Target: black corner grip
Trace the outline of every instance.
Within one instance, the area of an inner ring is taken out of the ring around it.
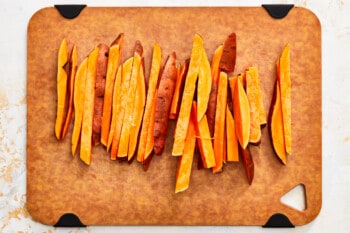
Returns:
[[[280,213],[275,213],[277,214],[272,215],[267,222],[263,227],[266,228],[293,228],[295,227],[285,215]]]
[[[268,12],[270,16],[276,19],[281,19],[285,17],[294,6],[294,4],[263,4],[262,7]]]
[[[69,19],[73,19],[79,15],[82,10],[87,6],[85,5],[54,5],[54,6],[64,18]]]
[[[86,227],[75,214],[69,213],[62,215],[58,221],[54,226],[55,227]]]

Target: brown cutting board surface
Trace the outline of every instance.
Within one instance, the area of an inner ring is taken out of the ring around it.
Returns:
[[[53,225],[64,213],[75,213],[85,225],[263,225],[274,213],[284,213],[294,225],[303,225],[314,219],[320,211],[322,199],[321,188],[322,151],[321,112],[321,24],[314,14],[304,8],[294,7],[284,19],[275,20],[261,7],[161,8],[85,8],[77,18],[70,20],[63,18],[54,7],[38,10],[28,24],[27,110],[27,207],[34,219],[43,223]],[[108,154],[102,146],[93,148],[92,165],[87,167],[78,157],[72,158],[70,150],[71,128],[66,138],[60,142],[53,136],[56,110],[56,72],[58,48],[62,39],[66,38],[68,42],[78,44],[79,62],[99,43],[110,44],[120,32],[125,33],[124,60],[131,56],[135,40],[140,40],[144,46],[146,74],[148,78],[153,44],[158,41],[163,51],[163,61],[169,52],[176,51],[179,63],[190,57],[194,33],[198,33],[203,37],[207,54],[210,59],[218,45],[233,31],[237,36],[237,57],[235,73],[243,72],[249,65],[257,65],[260,74],[265,110],[269,110],[276,76],[275,62],[287,42],[291,44],[292,115],[293,154],[287,158],[287,166],[282,166],[272,149],[267,127],[263,128],[261,144],[251,148],[255,169],[254,182],[249,187],[242,163],[227,163],[222,173],[214,174],[208,169],[197,170],[194,162],[189,190],[178,194],[174,193],[177,158],[170,155],[173,141],[174,122],[170,123],[165,151],[162,156],[155,156],[147,173],[136,160],[131,163],[111,161]],[[306,192],[306,210],[300,211],[281,203],[280,198],[298,184],[304,184]]]

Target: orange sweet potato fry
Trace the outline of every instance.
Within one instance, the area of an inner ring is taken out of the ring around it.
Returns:
[[[205,51],[204,47],[202,47],[201,63],[200,64],[198,75],[198,79],[197,98],[197,121],[200,121],[206,112],[209,100],[209,98],[211,91],[211,87],[212,81],[210,64]]]
[[[224,132],[223,147],[223,164],[226,164],[227,160],[227,138],[226,125],[224,128]],[[225,121],[225,126],[226,124],[226,119]],[[226,115],[225,116],[226,118]]]
[[[161,155],[164,149],[167,131],[169,114],[175,87],[177,75],[176,62],[176,55],[173,51],[168,58],[165,64],[160,80],[158,90],[158,94],[155,109],[154,132],[154,151],[156,155]]]
[[[246,94],[240,79],[238,77],[235,86],[233,99],[234,111],[234,115],[236,134],[239,142],[244,150],[247,146],[249,141],[250,127],[250,115],[249,102]]]
[[[67,82],[68,76],[65,67],[68,62],[68,60],[67,43],[65,39],[63,39],[60,45],[58,56],[57,79],[57,109],[56,113],[55,132],[56,137],[59,141],[61,138],[61,134],[65,118],[67,105]]]
[[[197,33],[194,37],[192,50],[190,60],[189,69],[187,73],[181,103],[178,119],[176,125],[174,138],[174,142],[172,150],[172,156],[179,156],[183,154],[190,116],[191,107],[194,94],[196,86],[197,78],[201,61],[202,52],[203,44],[203,40]]]
[[[246,78],[246,92],[249,104],[250,114],[250,125],[249,142],[254,143],[258,143],[260,142],[261,134],[260,123],[259,110],[260,110],[258,105],[259,95],[259,91],[255,77],[249,69],[245,72]]]
[[[82,123],[84,106],[85,92],[86,81],[87,69],[87,64],[88,58],[86,57],[79,66],[77,70],[74,86],[74,93],[73,97],[74,107],[74,123],[72,137],[72,155],[75,156],[78,144],[80,139]]]
[[[186,190],[189,186],[192,166],[194,154],[196,141],[194,124],[192,119],[190,118],[188,127],[188,131],[186,137],[184,150],[183,155],[178,158],[178,162],[176,174],[175,190],[175,194]]]
[[[130,77],[129,76],[130,81],[129,86],[127,90],[127,97],[125,103],[125,109],[122,128],[117,155],[117,157],[122,159],[127,158],[128,154],[129,141],[130,137],[130,129],[132,124],[133,116],[133,105],[135,101],[135,94],[138,83],[137,82],[141,64],[142,60],[142,55],[143,49],[140,41],[136,41],[132,69]]]
[[[177,79],[174,93],[172,103],[170,112],[169,117],[169,119],[177,119],[180,107],[182,93],[185,80],[188,71],[189,63],[189,59],[187,59],[184,63],[184,64],[180,66],[180,72],[178,72],[178,76]]]
[[[87,64],[86,82],[85,87],[84,107],[83,111],[82,128],[81,134],[80,157],[85,164],[90,165],[91,161],[92,137],[92,128],[94,109],[95,86],[96,74],[97,65],[98,49],[96,46],[95,49],[89,54]]]
[[[239,161],[239,157],[238,140],[236,136],[234,119],[230,110],[228,106],[227,105],[226,112],[226,125],[227,145],[227,161],[230,162],[237,162]]]
[[[159,44],[155,43],[153,49],[152,62],[150,74],[149,78],[147,94],[145,110],[144,114],[143,119],[138,148],[137,157],[137,161],[144,163],[144,158],[149,156],[147,154],[152,146],[152,152],[153,150],[154,141],[153,136],[153,126],[152,129],[152,133],[150,136],[149,128],[151,127],[150,124],[154,124],[154,115],[155,103],[156,95],[155,95],[160,71],[162,54]],[[153,122],[151,120],[153,114]],[[144,151],[148,149],[148,151]],[[148,144],[148,148],[147,147]]]
[[[281,101],[282,110],[283,124],[285,143],[286,152],[288,155],[292,154],[292,146],[291,123],[291,89],[290,66],[290,46],[288,43],[283,50],[279,62],[279,70],[277,79],[279,80],[278,84],[280,85]]]
[[[144,72],[143,61],[141,65],[140,64],[140,69],[138,73],[136,89],[134,101],[133,106],[133,116],[131,125],[130,130],[129,146],[128,151],[128,161],[131,161],[135,153],[138,140],[139,133],[142,121],[146,99],[146,90]]]
[[[145,148],[143,161],[148,161],[148,159],[152,153],[153,152],[154,144],[154,128],[155,116],[155,112],[156,102],[158,94],[157,90],[155,90],[155,92],[152,103],[151,110],[148,127],[147,134],[147,138]]]
[[[211,65],[211,71],[212,81],[211,90],[209,98],[208,107],[206,112],[210,133],[211,137],[214,137],[214,130],[215,120],[216,106],[218,87],[218,83],[220,72],[220,67],[219,69],[220,61],[223,51],[223,45],[221,45],[215,50]]]
[[[283,124],[283,115],[281,101],[280,85],[279,84],[277,79],[276,81],[274,93],[274,94],[271,106],[270,121],[270,133],[274,150],[276,154],[280,160],[283,164],[286,164],[286,154],[285,141]]]
[[[105,87],[104,96],[103,111],[102,115],[101,132],[101,144],[107,147],[112,115],[112,105],[114,85],[121,59],[122,51],[122,47],[124,39],[124,35],[122,32],[111,45],[109,49],[109,54],[107,66],[106,82]],[[120,85],[120,83],[116,85]]]
[[[197,103],[194,101],[192,105],[191,117],[195,127],[196,136],[202,161],[204,169],[205,168],[211,168],[215,166],[216,165],[213,147],[212,143],[212,139],[210,135],[208,123],[206,115],[205,114],[199,122],[197,120],[198,113],[197,115]]]
[[[244,90],[246,89],[246,76],[245,72],[238,74],[238,78],[241,82]]]
[[[223,164],[224,150],[226,150],[224,143],[225,131],[225,122],[227,103],[227,92],[228,86],[227,74],[223,72],[220,72],[219,82],[218,87],[218,92],[216,110],[215,122],[214,135],[214,153],[216,162],[216,166],[212,168],[214,173],[221,172]]]
[[[76,45],[74,45],[71,54],[69,61],[69,74],[67,82],[68,86],[68,108],[66,117],[64,125],[62,130],[61,139],[65,138],[66,134],[67,134],[70,123],[73,116],[74,108],[73,100],[74,90],[75,75],[76,75],[78,63],[77,52]]]
[[[255,85],[258,91],[257,92],[256,104],[258,109],[257,110],[258,112],[260,125],[265,125],[267,122],[267,118],[265,108],[264,110],[263,97],[260,83],[260,79],[257,67],[249,67],[249,70],[252,77],[255,82]]]
[[[133,62],[133,56],[124,62],[122,66],[118,69],[117,76],[115,82],[113,94],[112,115],[112,120],[108,139],[107,148],[108,151],[111,146],[111,159],[116,160],[119,144],[123,123],[125,112],[125,106],[127,102],[128,96],[122,93],[127,93],[129,86],[130,82],[130,78]]]

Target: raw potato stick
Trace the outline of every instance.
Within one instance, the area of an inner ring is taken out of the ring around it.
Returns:
[[[102,118],[101,129],[101,144],[107,147],[109,132],[111,123],[112,113],[112,104],[114,85],[118,69],[120,65],[121,58],[122,52],[122,47],[124,39],[124,35],[122,32],[111,45],[109,49],[109,52],[107,68],[106,81],[104,93],[104,98]]]
[[[216,162],[216,166],[212,169],[214,173],[221,172],[222,170],[224,155],[226,148],[224,143],[225,131],[225,122],[227,102],[227,84],[228,86],[227,74],[223,72],[220,73],[218,88],[218,92],[216,109],[215,124],[213,147],[214,147],[214,153]]]
[[[115,80],[114,87],[113,86],[112,106],[112,112],[111,121],[109,129],[109,131],[107,143],[107,151],[109,151],[113,139],[114,133],[116,129],[117,121],[118,116],[121,114],[118,108],[121,108],[119,107],[121,100],[121,95],[122,75],[122,67],[124,67],[126,63],[126,61],[123,65],[119,66]],[[132,63],[132,61],[128,63]]]
[[[291,89],[290,66],[290,46],[288,43],[283,50],[280,58],[279,67],[278,78],[280,87],[281,99],[282,112],[285,143],[286,152],[288,155],[292,155],[292,147],[291,124]]]
[[[94,109],[95,89],[96,73],[97,65],[98,49],[97,47],[89,54],[87,64],[87,68],[86,81],[85,90],[84,105],[81,136],[80,157],[85,164],[90,165],[91,161],[92,136],[92,128]]]
[[[68,76],[65,67],[68,61],[68,56],[66,39],[63,39],[60,45],[58,56],[57,79],[57,109],[56,113],[55,132],[56,137],[59,141],[61,139],[61,135],[62,129],[64,123],[66,107],[67,103],[67,78]]]
[[[258,91],[258,95],[256,100],[257,102],[258,112],[260,125],[265,125],[267,122],[267,118],[265,108],[264,110],[263,97],[260,83],[260,79],[257,67],[249,67],[249,70],[252,76],[255,81],[255,85],[256,85]]]
[[[82,125],[83,112],[84,108],[85,90],[86,83],[87,69],[87,65],[88,57],[86,57],[79,66],[76,75],[74,86],[74,119],[74,123],[72,137],[72,155],[75,156],[78,144],[79,144],[80,137]]]
[[[149,123],[147,133],[147,139],[144,153],[144,157],[143,159],[145,162],[149,158],[153,151],[154,145],[154,131],[155,113],[155,109],[157,97],[158,93],[156,89],[153,99],[151,109],[151,114],[149,119]]]
[[[249,102],[243,86],[241,82],[240,78],[236,77],[235,76],[236,82],[234,91],[232,89],[230,90],[234,92],[233,95],[234,116],[236,133],[238,139],[240,144],[244,150],[246,148],[249,142],[250,126],[250,115]]]
[[[276,81],[273,99],[272,98],[271,109],[270,130],[271,137],[274,150],[276,154],[280,160],[283,164],[286,164],[286,158],[285,141],[283,124],[283,114],[282,110],[281,101],[280,86],[277,79]]]
[[[176,125],[175,131],[174,142],[172,152],[172,156],[179,156],[183,154],[188,126],[189,121],[192,102],[196,86],[197,78],[201,61],[203,42],[202,38],[197,34],[194,37],[192,50],[190,60],[189,69],[187,73],[184,89],[182,97],[180,109],[178,119]]]
[[[210,64],[205,51],[204,47],[202,47],[201,63],[199,68],[198,77],[197,99],[197,121],[200,121],[204,115],[206,111],[208,106],[209,98],[211,91],[211,87],[212,81]]]
[[[220,69],[228,73],[233,72],[235,68],[236,58],[236,46],[237,48],[236,39],[236,35],[235,33],[231,33],[225,41],[224,44],[223,53],[220,62]]]
[[[140,41],[136,41],[135,45],[135,49],[132,68],[131,72],[129,86],[127,90],[127,95],[125,103],[125,109],[123,122],[121,134],[118,148],[117,157],[122,159],[127,158],[128,154],[129,141],[130,137],[130,130],[133,118],[133,106],[135,99],[135,95],[137,84],[138,86],[137,80],[138,74],[140,70],[140,67],[142,59],[142,55],[143,49]]]
[[[154,151],[156,155],[161,155],[164,150],[167,132],[169,115],[176,82],[177,75],[176,62],[176,56],[175,52],[172,52],[167,59],[160,79],[158,90],[158,94],[155,109],[154,132]]]
[[[111,160],[116,160],[121,134],[125,112],[125,109],[128,98],[128,95],[122,94],[127,92],[129,88],[131,72],[134,58],[132,57],[125,61],[122,67],[118,71],[113,94],[112,125],[110,130],[107,149],[109,148],[109,145],[111,145]],[[121,80],[121,87],[118,86],[119,81],[117,80]],[[120,87],[120,91],[118,91],[119,89]]]
[[[189,186],[192,166],[195,148],[196,141],[194,125],[192,118],[189,121],[188,131],[186,137],[184,150],[183,155],[178,158],[178,162],[176,176],[175,193],[181,192],[186,190]]]
[[[249,69],[246,72],[246,92],[249,103],[250,115],[250,125],[249,142],[252,143],[258,143],[260,142],[261,134],[260,124],[259,109],[260,111],[258,104],[259,95],[259,91],[257,83],[256,78]]]
[[[131,161],[135,153],[138,140],[139,132],[141,126],[145,103],[146,101],[146,87],[144,74],[143,59],[138,73],[137,79],[137,83],[135,93],[135,97],[133,105],[133,116],[131,125],[130,130],[128,154],[128,161]]]
[[[206,112],[210,133],[211,137],[214,137],[215,114],[216,112],[216,104],[218,88],[218,83],[220,72],[220,70],[219,65],[223,50],[223,45],[221,45],[215,50],[211,65],[211,71],[212,81],[211,90],[209,98],[208,107]]]
[[[189,63],[189,59],[186,59],[183,65],[181,66],[180,67],[180,72],[177,79],[175,89],[173,98],[170,112],[169,119],[177,119],[180,107],[182,94],[186,76],[188,71]]]
[[[204,168],[211,168],[215,166],[216,164],[213,147],[212,143],[212,139],[210,135],[207,118],[205,114],[199,122],[197,122],[197,104],[194,100],[192,107],[191,115],[195,128],[196,136],[202,161],[201,160],[202,163]]]
[[[74,86],[75,78],[77,70],[78,62],[76,45],[74,45],[71,54],[69,62],[69,75],[67,83],[68,84],[68,109],[65,121],[62,132],[61,139],[63,139],[66,135],[73,115],[74,109],[73,100],[74,90]]]
[[[150,136],[149,132],[150,124],[155,124],[150,122],[151,118],[152,112],[154,108],[153,106],[155,102],[156,94],[155,96],[158,80],[161,64],[162,53],[159,44],[155,43],[153,49],[152,61],[147,93],[145,110],[142,123],[140,137],[137,154],[137,161],[142,162],[148,157],[145,152],[147,141],[153,141],[153,133]],[[153,142],[152,144],[152,151],[153,149]],[[153,127],[151,131],[153,132]]]
[[[104,44],[99,44],[98,47],[99,53],[98,51],[97,63],[96,74],[95,91],[94,108],[93,125],[92,144],[96,146],[100,143],[101,139],[101,130],[102,118],[104,97],[106,76],[107,70],[108,56],[109,46],[108,46]]]
[[[227,145],[227,161],[230,162],[238,162],[239,160],[238,140],[237,139],[235,130],[235,126],[234,119],[230,110],[228,106],[227,105],[226,112],[226,125]]]

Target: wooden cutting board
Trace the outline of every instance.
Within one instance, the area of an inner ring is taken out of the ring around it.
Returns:
[[[34,220],[51,225],[56,224],[63,214],[72,213],[85,225],[263,225],[276,213],[286,216],[293,225],[303,225],[313,220],[320,211],[322,199],[321,187],[322,183],[321,81],[321,33],[320,22],[314,14],[303,8],[293,7],[283,19],[272,18],[263,7],[132,7],[125,8],[111,7],[85,7],[75,19],[65,19],[54,6],[40,10],[33,15],[28,26],[27,71],[27,207]],[[175,122],[170,122],[165,153],[154,158],[147,173],[136,160],[131,163],[111,161],[108,154],[102,146],[94,147],[91,167],[83,164],[78,157],[72,158],[70,151],[71,128],[64,141],[57,141],[54,135],[54,128],[56,109],[56,75],[57,55],[60,42],[65,37],[70,44],[77,43],[80,62],[99,43],[110,44],[121,31],[125,34],[125,40],[123,60],[131,56],[135,41],[140,40],[144,46],[146,74],[148,78],[153,43],[158,42],[163,50],[163,59],[172,51],[176,51],[178,60],[182,62],[190,56],[194,34],[198,33],[203,37],[207,54],[210,59],[218,45],[233,31],[237,36],[237,59],[235,74],[242,72],[250,65],[256,65],[260,71],[265,110],[269,110],[276,76],[275,62],[287,42],[291,44],[292,115],[293,154],[288,157],[287,165],[283,167],[274,154],[267,127],[263,128],[261,144],[251,148],[255,169],[255,176],[252,185],[248,185],[242,162],[225,164],[223,173],[215,174],[208,170],[196,170],[196,161],[193,166],[189,190],[182,193],[174,194],[177,159],[171,155]],[[284,204],[279,199],[298,184],[304,184],[306,195],[306,209],[301,211]]]

